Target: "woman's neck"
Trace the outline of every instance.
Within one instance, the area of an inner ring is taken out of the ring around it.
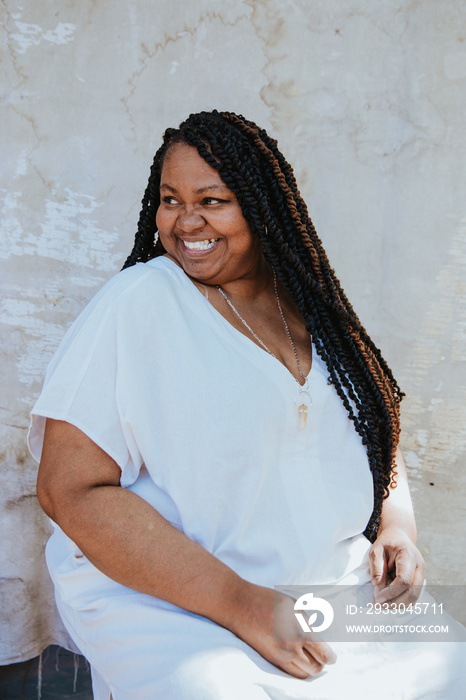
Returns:
[[[221,285],[222,289],[231,299],[246,302],[253,302],[265,294],[268,295],[273,292],[273,277],[272,270],[268,262],[261,256],[255,269],[239,278],[234,280],[229,281]]]

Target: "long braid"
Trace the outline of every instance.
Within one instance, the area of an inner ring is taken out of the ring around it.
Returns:
[[[159,187],[163,160],[169,148],[176,143],[184,143],[195,147],[202,158],[217,171],[224,182],[235,194],[253,233],[259,237],[266,258],[275,270],[278,278],[295,303],[304,320],[318,354],[326,364],[329,374],[329,382],[333,385],[366,449],[374,484],[374,510],[365,531],[366,536],[373,541],[377,533],[383,500],[388,494],[390,485],[395,486],[393,465],[400,434],[400,402],[403,395],[388,365],[360,322],[329,262],[298,189],[293,170],[279,150],[277,142],[253,122],[233,113],[213,111],[192,115],[176,129],[166,129],[162,146],[155,155],[147,188],[143,200],[134,247],[123,267],[128,267],[138,262],[144,262],[165,252],[156,235],[156,213],[160,202]]]

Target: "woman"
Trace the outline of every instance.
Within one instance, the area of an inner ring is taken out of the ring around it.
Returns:
[[[454,694],[453,655],[441,644],[426,665],[409,645],[359,646],[331,646],[301,633],[298,642],[274,636],[274,585],[373,582],[378,600],[389,600],[408,584],[422,585],[425,565],[414,543],[416,533],[403,460],[398,449],[400,392],[391,371],[361,325],[334,274],[302,201],[290,166],[267,133],[239,115],[214,112],[192,115],[176,130],[169,128],[155,157],[143,202],[134,248],[122,271],[105,286],[70,330],[49,368],[43,393],[35,407],[29,445],[40,462],[38,494],[42,507],[57,525],[47,548],[48,564],[56,587],[58,608],[72,636],[93,667],[95,697],[115,700],[161,698],[370,698],[376,682],[378,698],[460,697]],[[278,608],[292,618],[294,600],[278,594]]]

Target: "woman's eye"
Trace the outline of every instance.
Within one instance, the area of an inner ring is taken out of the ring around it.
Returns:
[[[222,203],[226,200],[223,200],[218,198],[208,197],[203,200],[203,204],[208,205],[210,205]]]
[[[227,200],[211,197],[205,197],[200,204],[203,206],[209,206],[221,204],[226,202]],[[162,203],[169,205],[177,205],[181,202],[175,197],[171,195],[167,195],[162,198]]]

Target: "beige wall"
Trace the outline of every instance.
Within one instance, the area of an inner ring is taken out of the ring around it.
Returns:
[[[237,110],[269,129],[292,164],[316,225],[347,292],[405,388],[403,444],[410,469],[414,500],[431,581],[464,583],[464,470],[466,410],[465,394],[466,170],[466,6],[463,0],[345,0],[79,0],[7,0],[2,4],[3,50],[1,278],[1,473],[2,545],[0,607],[6,617],[0,659],[3,663],[31,656],[59,636],[42,555],[47,526],[34,497],[36,467],[25,448],[28,413],[40,389],[44,369],[66,327],[106,279],[117,271],[129,250],[153,153],[166,126],[175,125],[191,111],[215,108]]]

